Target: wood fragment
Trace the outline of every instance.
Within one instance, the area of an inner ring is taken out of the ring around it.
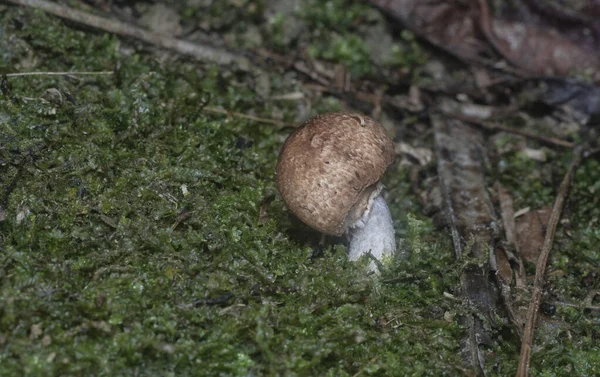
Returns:
[[[529,372],[535,326],[537,320],[545,278],[546,269],[557,227],[574,174],[581,161],[582,155],[582,148],[578,147],[573,154],[573,159],[564,177],[557,194],[550,217],[542,249],[536,265],[536,271],[532,295],[527,315],[521,348],[519,362],[516,377],[527,377]]]
[[[495,217],[495,211],[487,190],[484,171],[484,157],[487,153],[484,146],[483,137],[481,132],[464,124],[458,120],[432,117],[435,140],[435,149],[438,167],[438,175],[443,198],[443,211],[452,236],[457,260],[464,261],[460,279],[460,293],[470,311],[459,319],[466,331],[461,348],[466,364],[475,369],[478,375],[483,375],[485,368],[485,349],[493,344],[491,329],[496,322],[496,309],[497,295],[489,273],[491,267],[490,256],[496,246],[499,230],[499,223]]]
[[[522,259],[520,245],[518,241],[518,235],[515,221],[519,214],[514,210],[513,199],[509,192],[498,181],[495,186],[499,196],[501,216],[505,233],[506,240],[509,246],[512,247],[519,257],[515,257],[508,249],[504,251],[509,258],[509,260],[517,264],[518,268],[515,272],[515,276],[516,288],[526,288],[526,274],[524,265]]]
[[[516,236],[515,215],[512,196],[510,194],[498,181],[495,185],[498,195],[500,204],[501,216],[503,222],[506,240],[511,247],[517,248]]]
[[[506,239],[509,246],[518,251],[516,236],[516,231],[513,201],[512,197],[508,191],[497,181],[495,187],[498,194],[500,205],[501,216]],[[495,275],[497,283],[500,289],[500,293],[504,303],[509,319],[518,335],[522,338],[523,330],[523,320],[517,311],[514,307],[514,303],[512,297],[511,277],[505,275],[497,272]],[[519,277],[525,274],[523,263],[518,259],[518,269],[516,272],[517,282],[519,281]],[[501,250],[502,255],[506,257],[506,263],[511,259],[507,250]],[[496,253],[496,258],[501,259],[500,255]]]

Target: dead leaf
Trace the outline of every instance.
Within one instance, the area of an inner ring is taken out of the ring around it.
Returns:
[[[543,244],[551,208],[545,208],[539,210],[531,211],[524,214],[516,219],[516,228],[518,249],[522,258],[526,261],[532,263],[536,263]]]
[[[503,250],[498,248],[495,252],[496,257],[497,269],[499,275],[503,282],[509,285],[512,280],[512,268],[506,254]]]
[[[507,20],[495,16],[491,11],[486,0],[477,0],[477,2],[400,0],[370,0],[370,3],[376,6],[419,36],[440,48],[466,62],[490,63],[489,58],[497,53],[515,68],[523,75],[545,75],[566,76],[572,74],[584,74],[597,75],[600,70],[600,56],[598,52],[599,42],[584,44],[548,24],[536,25],[531,17],[527,20],[517,21]]]

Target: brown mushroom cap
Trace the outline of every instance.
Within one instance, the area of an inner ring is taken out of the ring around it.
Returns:
[[[376,121],[364,115],[352,113],[327,113],[310,119],[290,135],[285,142],[280,153],[276,171],[276,181],[279,192],[289,209],[302,221],[320,232],[333,235],[342,235],[346,229],[357,221],[368,207],[374,193],[379,190],[377,183],[394,159],[394,145],[384,128]]]

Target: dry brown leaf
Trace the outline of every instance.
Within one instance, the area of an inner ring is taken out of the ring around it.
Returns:
[[[461,59],[470,62],[489,63],[489,58],[496,53],[500,55],[521,73],[531,75],[549,75],[564,76],[572,74],[588,74],[595,76],[600,69],[600,56],[596,47],[600,45],[596,40],[591,43],[582,43],[561,29],[547,24],[540,25],[534,24],[534,17],[530,17],[527,21],[508,21],[494,16],[490,10],[486,0],[470,2],[435,0],[426,1],[414,0],[370,0],[370,3],[376,6],[419,36],[440,48]]]
[[[551,210],[551,208],[546,208],[538,210],[529,211],[516,219],[516,232],[518,249],[523,259],[527,262],[536,263],[545,237],[546,228]]]

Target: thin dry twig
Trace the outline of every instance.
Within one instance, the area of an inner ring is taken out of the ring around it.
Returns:
[[[517,250],[518,250],[516,239],[516,229],[514,217],[514,209],[512,195],[497,181],[495,187],[499,197],[502,222],[504,227],[507,244]],[[511,281],[498,272],[494,275],[500,288],[501,295],[510,320],[519,337],[522,337],[522,326],[523,322],[521,317],[515,309],[512,298]],[[523,264],[518,261],[519,270],[516,272],[517,280],[521,273],[524,273],[524,269]],[[510,254],[508,250],[503,250],[508,260],[510,260]]]
[[[503,126],[497,123],[487,123],[471,117],[460,114],[452,113],[444,113],[444,115],[457,119],[487,130],[497,130],[515,134],[518,135],[550,145],[568,148],[575,148],[576,144],[571,142],[555,138],[541,136],[509,127]]]
[[[170,228],[171,230],[175,230],[180,223],[191,217],[193,213],[191,212],[184,211],[178,215],[175,221],[171,226]]]
[[[551,212],[543,245],[536,266],[536,271],[532,295],[527,314],[526,325],[523,334],[523,338],[521,346],[520,357],[516,377],[527,377],[529,369],[535,326],[540,305],[542,292],[545,281],[545,272],[551,248],[553,243],[556,230],[573,176],[581,161],[582,153],[582,147],[577,147],[573,154],[573,159],[569,168],[562,181]]]
[[[520,255],[521,251],[517,242],[515,217],[517,217],[514,210],[513,202],[513,198],[506,188],[505,188],[498,182],[496,182],[495,187],[497,191],[500,203],[500,210],[507,243],[514,249],[519,256],[518,258],[511,253],[509,260],[510,260],[518,264],[518,268],[515,273],[516,288],[523,288],[527,286],[525,280],[526,272]],[[506,249],[505,252],[509,253]]]
[[[90,71],[70,72],[67,71],[63,72],[30,72],[8,73],[3,76],[10,77],[34,76],[65,76],[63,75],[72,76],[95,75],[111,75],[115,73],[112,71],[100,71],[94,72]]]
[[[223,109],[205,106],[201,109],[206,112],[226,115],[226,116],[230,117],[234,117],[251,120],[258,122],[272,124],[282,128],[290,127],[295,129],[296,125],[288,123],[274,119],[260,117],[248,114],[237,112],[230,111]]]
[[[506,188],[505,188],[498,182],[496,182],[495,187],[497,191],[500,203],[501,215],[502,220],[504,227],[506,239],[509,245],[517,249],[516,235],[515,214],[512,197]]]
[[[202,61],[207,61],[225,65],[228,64],[236,63],[243,67],[247,67],[249,63],[245,57],[236,55],[228,51],[210,46],[193,43],[152,32],[114,20],[107,19],[81,11],[75,10],[68,7],[42,0],[6,0],[10,3],[42,10],[62,18],[111,33],[134,38],[159,47],[175,51],[182,54],[190,56]]]

